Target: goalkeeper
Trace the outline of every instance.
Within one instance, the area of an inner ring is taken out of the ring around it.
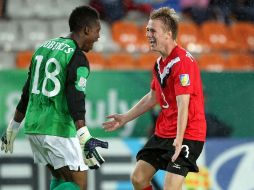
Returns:
[[[53,175],[50,186],[50,190],[70,190],[87,189],[87,173],[88,167],[91,169],[97,169],[103,164],[104,160],[97,151],[96,147],[108,148],[108,143],[92,137],[90,134],[85,121],[85,98],[86,82],[90,72],[88,60],[83,52],[87,52],[92,49],[93,45],[99,38],[100,26],[99,13],[94,9],[87,6],[81,6],[74,9],[69,18],[70,34],[66,37],[61,37],[49,40],[43,43],[35,52],[32,57],[27,80],[24,86],[20,101],[18,103],[14,117],[10,122],[5,133],[1,138],[2,142],[1,149],[7,153],[13,153],[13,144],[20,127],[20,124],[25,117],[24,126],[24,130],[28,137],[34,157],[35,163],[40,163],[46,165]]]

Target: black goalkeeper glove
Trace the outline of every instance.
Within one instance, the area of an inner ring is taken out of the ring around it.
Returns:
[[[91,169],[98,169],[105,161],[101,155],[97,152],[96,147],[107,148],[108,148],[108,142],[102,141],[98,139],[91,136],[89,132],[87,127],[86,126],[81,128],[77,131],[77,134],[79,138],[80,143],[83,154],[84,161],[87,166]]]

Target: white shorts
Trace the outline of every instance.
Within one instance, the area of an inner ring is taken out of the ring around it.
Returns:
[[[88,167],[84,162],[78,138],[75,137],[71,138],[67,138],[55,136],[43,135],[27,135],[32,149],[34,158],[34,162],[46,165],[49,164],[56,169],[58,169],[65,166],[68,166],[70,170],[79,171],[89,170],[88,169]]]

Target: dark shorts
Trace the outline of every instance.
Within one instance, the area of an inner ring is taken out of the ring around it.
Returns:
[[[185,177],[188,172],[198,172],[199,170],[196,161],[201,153],[203,148],[204,142],[200,141],[196,141],[184,139],[182,145],[182,150],[174,164],[171,160],[171,158],[174,154],[175,149],[173,145],[174,139],[163,138],[153,135],[147,142],[142,149],[138,152],[136,157],[137,161],[142,160],[150,164],[157,170],[164,170],[173,173],[181,175]]]

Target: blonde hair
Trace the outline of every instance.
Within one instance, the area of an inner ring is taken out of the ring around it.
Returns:
[[[161,21],[162,21],[165,26],[167,31],[171,31],[172,33],[172,38],[175,40],[177,36],[178,30],[178,17],[174,9],[167,7],[161,7],[161,8],[154,10],[151,12],[150,17],[151,20],[157,19]]]

